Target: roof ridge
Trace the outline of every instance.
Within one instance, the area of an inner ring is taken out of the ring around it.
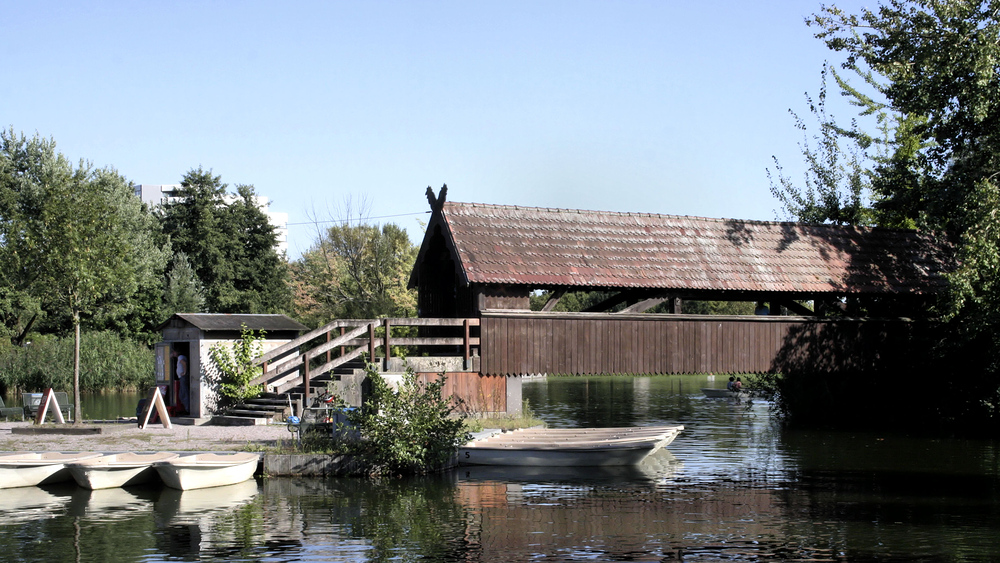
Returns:
[[[486,203],[446,201],[444,207],[462,207],[541,211],[545,212],[573,214],[612,215],[620,217],[674,218],[678,219],[699,220],[716,223],[734,222],[758,225],[791,226],[799,228],[820,229],[828,230],[833,229],[839,230],[852,229],[869,232],[874,231],[910,233],[918,233],[919,231],[912,229],[858,225],[819,224],[790,221],[773,221],[750,219],[724,218],[689,215],[669,214],[645,212],[627,212],[565,208],[556,208],[503,204],[490,204]]]

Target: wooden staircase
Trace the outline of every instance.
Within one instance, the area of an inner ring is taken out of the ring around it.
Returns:
[[[299,413],[300,403],[311,404],[311,398],[322,393],[335,386],[336,381],[343,375],[353,375],[355,369],[362,369],[366,366],[362,360],[358,359],[344,363],[332,372],[312,378],[310,388],[310,400],[305,400],[305,389],[301,382],[281,393],[271,392],[265,392],[256,398],[247,400],[229,411],[228,417],[232,419],[247,419],[246,421],[232,420],[233,423],[241,422],[248,425],[257,424],[279,423],[284,421],[290,415]]]
[[[264,385],[265,392],[259,397],[245,402],[230,410],[228,417],[221,417],[232,424],[265,424],[271,421],[281,421],[292,414],[289,400],[298,413],[299,403],[308,403],[313,396],[337,385],[344,376],[353,376],[356,369],[365,367],[364,358],[377,358],[376,351],[381,350],[384,362],[388,363],[393,346],[422,347],[464,347],[465,363],[469,362],[471,350],[478,349],[480,342],[478,335],[479,318],[432,319],[428,318],[400,318],[396,319],[367,319],[337,320],[271,350],[253,361],[263,368],[263,375],[249,383],[253,385]],[[463,335],[456,337],[415,337],[405,333],[401,336],[393,336],[393,330],[404,327],[438,327],[435,331],[461,329]],[[477,334],[470,333],[473,327]]]

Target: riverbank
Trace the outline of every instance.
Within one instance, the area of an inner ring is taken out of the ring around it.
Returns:
[[[100,428],[100,434],[79,435],[50,433],[44,434],[14,434],[11,429],[33,427],[31,422],[0,422],[0,451],[12,452],[21,451],[88,451],[111,452],[134,451],[264,451],[290,445],[295,436],[283,425],[237,426],[196,426],[174,425],[169,429],[157,424],[152,424],[140,430],[135,423],[82,424],[83,428]],[[44,428],[54,429],[64,425],[44,424]]]
[[[86,423],[80,426],[48,424],[39,427],[27,422],[0,422],[0,452],[61,452],[94,451],[103,453],[168,451],[177,452],[218,452],[239,451],[261,453],[260,473],[271,476],[342,476],[363,474],[367,471],[352,455],[294,453],[296,435],[289,432],[286,425],[228,426],[194,426],[174,425],[170,430],[160,425],[151,425],[139,430],[136,423]],[[46,433],[32,434],[15,433],[16,429],[32,429],[43,428]],[[81,429],[101,432],[84,434],[76,431]],[[452,467],[452,462],[441,468]]]

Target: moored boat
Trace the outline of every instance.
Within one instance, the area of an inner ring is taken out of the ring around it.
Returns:
[[[703,388],[701,390],[707,398],[719,398],[740,399],[748,397],[748,393],[747,390],[734,391],[727,389]]]
[[[656,427],[574,429],[530,429],[507,432],[471,442],[459,450],[459,464],[470,465],[547,466],[608,466],[637,464],[649,455],[673,441],[684,426],[660,426]]]
[[[169,487],[182,490],[188,490],[236,484],[251,479],[260,461],[259,454],[241,452],[229,454],[206,453],[180,456],[173,459],[157,462],[153,464],[161,479]]]
[[[70,473],[79,486],[92,490],[135,485],[147,482],[157,474],[156,470],[151,467],[154,462],[170,460],[179,457],[179,454],[168,452],[158,452],[156,453],[120,453],[104,455],[67,464]]]
[[[58,453],[60,452],[22,452],[0,455],[0,488],[7,488],[33,486],[58,482],[67,480],[71,478],[66,464],[100,456],[99,452]]]

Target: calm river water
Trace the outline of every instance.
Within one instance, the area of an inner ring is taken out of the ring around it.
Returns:
[[[0,561],[175,561],[204,560],[317,561],[862,561],[1000,561],[1000,442],[911,438],[897,435],[782,432],[771,420],[765,403],[749,405],[703,397],[700,387],[725,385],[722,378],[686,377],[552,378],[527,382],[524,393],[535,413],[555,427],[657,424],[683,424],[687,428],[669,448],[638,467],[608,470],[465,468],[433,477],[375,482],[353,479],[268,479],[225,488],[180,492],[158,487],[89,492],[71,486],[6,490],[0,493]]]

